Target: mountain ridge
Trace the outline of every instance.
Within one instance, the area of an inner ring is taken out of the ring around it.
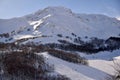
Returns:
[[[104,15],[96,14],[79,14],[73,13],[70,9],[62,7],[48,7],[42,10],[39,10],[36,12],[32,14],[26,15],[22,17],[9,19],[4,20],[0,20],[0,26],[3,26],[1,27],[0,28],[0,34],[5,33],[9,33],[10,35],[12,31],[13,33],[14,31],[15,35],[11,37],[13,37],[13,39],[17,39],[16,38],[15,36],[24,35],[22,36],[29,35],[34,36],[38,36],[39,33],[42,33],[39,35],[54,36],[56,39],[56,35],[61,34],[64,36],[67,36],[72,37],[71,34],[73,33],[78,36],[82,38],[82,39],[86,36],[90,38],[93,37],[97,37],[102,39],[106,39],[112,36],[118,36],[120,33],[119,34],[120,28],[120,21],[116,20],[118,19],[108,17]],[[18,33],[15,33],[15,32],[19,31],[23,33],[22,34]],[[32,31],[26,31],[26,29],[29,30],[29,29]],[[51,42],[52,40],[56,42],[56,41],[52,39],[51,38]],[[26,28],[22,30],[21,29],[21,28]],[[2,41],[1,39],[0,41]],[[5,42],[4,40],[3,42]],[[117,28],[114,28],[115,27]],[[29,34],[26,34],[27,33]],[[36,34],[38,35],[35,35]]]

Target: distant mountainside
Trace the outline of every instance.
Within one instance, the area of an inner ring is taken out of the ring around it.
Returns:
[[[69,9],[62,7],[48,7],[46,8],[38,11],[32,14],[17,18],[7,19],[0,19],[0,31],[1,37],[3,33],[7,34],[8,32],[9,36],[0,38],[0,42],[13,42],[20,39],[28,38],[39,37],[32,40],[32,41],[46,43],[57,43],[59,38],[60,39],[66,40],[72,42],[73,42],[74,38],[79,37],[83,40],[87,41],[91,39],[89,38],[96,37],[102,39],[107,39],[112,36],[114,37],[118,37],[120,34],[120,21],[116,20],[118,19],[108,17],[104,15],[92,14],[76,14],[74,13]],[[42,37],[43,36],[45,37]]]
[[[9,19],[4,19],[6,20],[1,19],[0,22],[0,42],[9,43],[15,43],[26,44],[30,43],[43,44],[51,47],[56,47],[62,49],[79,51],[96,53],[97,52],[106,50],[110,50],[119,49],[120,47],[120,21],[119,21],[115,18],[111,18],[104,15],[96,14],[76,14],[74,13],[69,9],[62,7],[48,7],[46,8],[38,11],[32,14],[27,15],[22,17]]]

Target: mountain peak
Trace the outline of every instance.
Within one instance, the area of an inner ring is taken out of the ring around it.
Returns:
[[[24,16],[28,19],[26,20],[38,20],[45,16],[50,15],[72,15],[74,13],[71,11],[72,10],[61,6],[56,6],[58,7],[48,7],[41,10],[36,11],[35,13]]]
[[[42,10],[37,11],[35,14],[42,13],[44,13],[55,14],[58,13],[56,14],[61,13],[72,13],[71,9],[66,8],[61,6],[56,6],[58,7],[49,7],[45,8]]]
[[[72,11],[68,8],[66,8],[62,6],[50,6],[44,9],[47,10],[61,10],[68,11]]]

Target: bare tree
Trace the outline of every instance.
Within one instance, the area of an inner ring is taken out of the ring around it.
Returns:
[[[114,75],[110,75],[105,79],[108,80],[120,80],[120,60],[113,60],[114,66],[113,67],[115,71],[115,74]]]

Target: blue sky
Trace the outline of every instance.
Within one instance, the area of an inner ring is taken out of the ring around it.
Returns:
[[[49,6],[63,6],[67,8],[70,8],[73,12],[77,13],[81,13],[96,14],[103,14],[113,17],[120,17],[120,0],[0,0],[0,18],[5,19],[14,17],[18,17],[26,15],[34,12],[40,9],[42,9]]]

